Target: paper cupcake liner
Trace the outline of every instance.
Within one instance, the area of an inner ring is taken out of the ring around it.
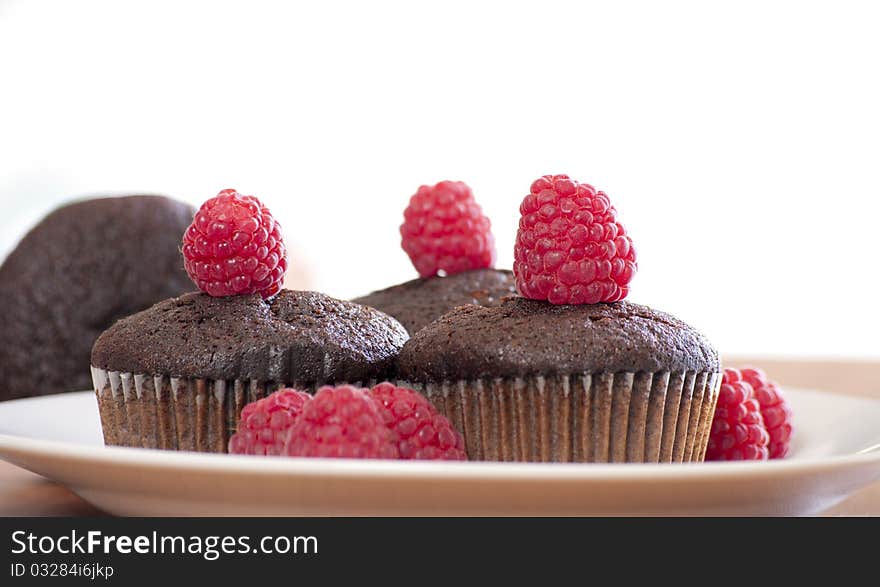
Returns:
[[[313,392],[316,385],[302,382],[271,382],[256,380],[218,380],[199,378],[179,378],[166,376],[109,371],[92,367],[92,375],[106,445],[221,453],[226,453],[229,439],[236,430],[242,408],[249,403],[262,398],[283,387],[292,387],[302,391]]]
[[[721,380],[719,372],[627,372],[449,381],[425,384],[402,381],[397,383],[419,389],[463,435],[470,460],[556,462],[686,462],[703,461]]]

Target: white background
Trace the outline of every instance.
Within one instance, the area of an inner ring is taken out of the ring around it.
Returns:
[[[260,196],[282,221],[295,265],[310,271],[312,287],[346,298],[416,276],[399,244],[398,228],[407,199],[420,184],[453,178],[467,181],[493,222],[501,266],[510,267],[519,202],[533,179],[544,173],[567,173],[607,191],[636,243],[640,266],[630,299],[673,312],[704,330],[724,352],[880,356],[876,303],[880,290],[876,266],[880,185],[880,20],[870,2],[611,3],[507,2],[323,2],[319,3],[61,2],[0,1],[0,250],[9,250],[29,226],[54,206],[74,196],[138,191],[165,193],[197,204],[227,186]]]

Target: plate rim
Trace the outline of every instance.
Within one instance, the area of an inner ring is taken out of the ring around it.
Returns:
[[[291,457],[256,459],[250,456],[112,446],[100,446],[0,433],[0,458],[27,469],[15,456],[73,460],[104,466],[136,467],[157,470],[182,469],[204,473],[218,472],[235,475],[382,478],[396,477],[417,480],[476,480],[629,481],[648,479],[663,481],[697,478],[766,477],[831,471],[853,467],[880,466],[880,443],[865,448],[857,452],[839,455],[766,461],[682,463],[545,463],[476,461],[460,462],[340,459]],[[854,401],[880,403],[878,399],[799,388],[798,392],[818,393],[842,396]],[[12,400],[26,402],[94,393],[83,391]]]

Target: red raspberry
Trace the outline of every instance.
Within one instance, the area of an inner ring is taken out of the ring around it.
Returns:
[[[739,370],[729,368],[724,370],[721,388],[712,424],[706,456],[706,460],[767,460],[769,455],[768,446],[769,436],[765,427],[758,401],[750,384],[743,380]]]
[[[752,386],[759,404],[763,420],[770,439],[769,446],[769,458],[773,459],[782,458],[788,454],[790,447],[790,441],[793,429],[792,424],[792,410],[781,389],[773,382],[768,379],[763,371],[753,368],[745,368],[741,370],[741,377]]]
[[[385,423],[394,433],[401,459],[438,460],[467,460],[462,438],[446,417],[438,413],[436,409],[424,396],[409,388],[397,387],[390,383],[386,382],[375,386],[369,392],[378,405]]]
[[[372,458],[395,459],[400,456],[390,430],[385,424],[376,404],[366,389],[359,389],[349,385],[337,387],[323,386],[305,406],[300,417],[291,430],[284,453],[290,456],[344,458]]]
[[[280,291],[287,265],[286,252],[278,224],[265,206],[254,196],[240,194],[232,189],[226,189],[203,204],[183,237],[183,254],[187,273],[202,291],[214,297],[260,293],[264,299],[271,297]]]
[[[434,276],[442,272],[448,275],[475,269],[493,267],[496,257],[495,244],[490,228],[490,222],[474,199],[471,189],[464,182],[442,181],[433,186],[421,186],[413,196],[404,212],[404,221],[400,228],[402,239],[402,246],[422,278]]]
[[[288,433],[300,415],[306,403],[311,399],[311,395],[292,389],[282,389],[271,394],[267,397],[248,404],[242,409],[237,431],[229,440],[229,453],[234,454],[265,455],[281,455],[287,440]]]
[[[617,218],[617,213],[606,194],[587,184],[581,184],[565,175],[545,175],[534,182],[520,206],[521,217],[514,251],[514,272],[518,291],[525,297],[557,304],[588,304],[623,300],[629,292],[629,284],[636,271],[636,256],[632,241]]]

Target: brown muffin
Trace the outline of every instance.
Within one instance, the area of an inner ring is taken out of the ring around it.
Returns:
[[[282,387],[292,387],[309,392],[324,384],[371,384],[390,375],[395,359],[408,336],[399,322],[372,308],[331,298],[320,293],[284,290],[267,302],[258,295],[225,297],[191,294],[165,301],[116,323],[97,339],[92,354],[92,368],[106,444],[140,447],[225,452],[229,436],[234,432],[242,407]]]
[[[485,269],[478,269],[441,277],[413,280],[381,290],[353,300],[355,302],[376,308],[396,318],[407,330],[411,335],[457,306],[472,305],[488,307],[498,305],[504,296],[516,294],[513,273],[507,270]]]
[[[161,196],[128,196],[81,201],[56,209],[32,229],[0,266],[0,329],[8,342],[0,347],[0,400],[87,389],[90,385],[88,361],[92,345],[99,334],[119,318],[150,306],[160,300],[192,290],[193,286],[183,269],[179,249],[183,233],[192,219],[194,210],[188,205]]]
[[[721,376],[717,352],[701,333],[668,314],[629,302],[589,305],[557,305],[513,296],[492,309],[474,306],[456,308],[414,335],[398,357],[398,378],[424,392],[464,435],[470,458],[492,460],[628,462],[674,462],[703,460]]]

